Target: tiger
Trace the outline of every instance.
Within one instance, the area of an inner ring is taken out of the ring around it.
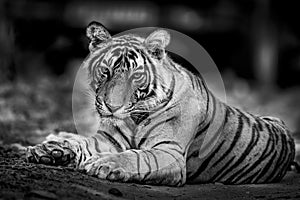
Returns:
[[[89,41],[89,54],[82,64],[82,68],[86,70],[88,75],[87,81],[94,98],[94,106],[99,117],[97,132],[86,136],[65,132],[51,134],[40,144],[28,147],[27,152],[27,160],[32,163],[73,167],[86,174],[111,181],[126,182],[155,185],[182,186],[187,183],[207,183],[240,184],[268,183],[280,181],[286,173],[295,156],[295,144],[288,128],[280,118],[265,116],[258,116],[228,105],[214,96],[209,89],[200,73],[194,73],[174,61],[169,55],[166,49],[171,40],[169,32],[163,29],[157,29],[146,37],[130,34],[112,37],[109,32],[101,23],[93,21],[86,27],[86,34]]]

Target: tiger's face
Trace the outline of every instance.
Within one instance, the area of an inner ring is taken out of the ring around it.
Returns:
[[[137,125],[158,109],[165,105],[170,99],[172,95],[172,88],[169,81],[162,76],[165,56],[165,47],[169,42],[169,34],[165,31],[161,30],[153,33],[145,39],[134,35],[124,35],[119,37],[113,38],[109,35],[108,31],[100,23],[92,22],[87,29],[87,35],[90,40],[90,55],[85,61],[88,71],[91,87],[95,93],[95,107],[101,118],[130,119]]]
[[[119,46],[111,47],[111,44],[105,49],[101,50],[102,56],[99,56],[95,64],[94,71],[94,77],[98,77],[94,80],[95,88],[95,94],[96,96],[95,105],[98,112],[101,117],[114,117],[122,119],[130,117],[137,121],[134,116],[135,114],[139,113],[144,115],[158,105],[147,104],[154,98],[156,98],[154,91],[155,80],[154,75],[150,69],[151,64],[143,49],[129,46],[130,42]]]

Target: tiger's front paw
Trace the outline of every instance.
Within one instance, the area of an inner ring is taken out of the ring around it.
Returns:
[[[75,154],[68,146],[65,141],[64,143],[55,141],[49,141],[32,147],[28,147],[26,156],[28,162],[42,164],[59,166],[57,165],[64,166],[73,166],[75,161]]]
[[[98,178],[105,179],[112,181],[126,181],[130,178],[130,174],[122,165],[121,159],[120,156],[114,154],[110,154],[108,155],[104,155],[94,156],[87,160],[84,167],[85,171],[90,175],[97,176]]]

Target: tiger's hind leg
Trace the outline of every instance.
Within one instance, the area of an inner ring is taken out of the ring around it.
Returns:
[[[80,141],[83,141],[84,137],[72,133],[60,132],[58,135],[50,134],[43,143],[39,144],[35,146],[31,146],[27,148],[27,153],[26,157],[28,162],[50,165],[59,166],[67,166],[78,167],[78,160],[81,153],[80,150]]]

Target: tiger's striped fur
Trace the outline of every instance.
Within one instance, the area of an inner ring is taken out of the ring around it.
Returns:
[[[95,97],[95,106],[100,117],[98,132],[87,137],[68,133],[61,133],[57,136],[51,134],[45,142],[28,149],[28,161],[33,162],[56,165],[70,165],[103,179],[126,182],[130,181],[148,184],[159,184],[179,186],[189,182],[219,182],[229,184],[260,183],[267,183],[281,180],[294,158],[295,152],[295,146],[287,128],[281,120],[271,117],[259,117],[229,106],[218,100],[208,89],[203,78],[192,73],[176,63],[166,55],[165,48],[170,40],[169,34],[163,30],[157,30],[145,39],[134,35],[128,35],[112,38],[103,26],[95,22],[90,24],[87,30],[87,35],[91,41],[89,46],[91,53],[83,63],[82,67],[88,71],[88,82]]]

